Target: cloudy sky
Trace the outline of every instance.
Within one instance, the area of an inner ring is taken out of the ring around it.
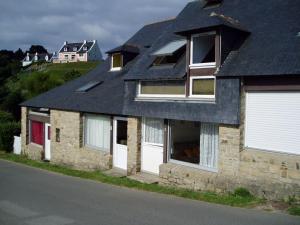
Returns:
[[[31,44],[40,44],[45,46],[50,52],[57,51],[65,40],[71,41],[88,40],[97,39],[100,47],[103,52],[124,42],[145,24],[176,16],[186,4],[190,0],[6,0],[0,0],[0,49],[6,49],[15,50],[20,47],[24,50],[28,49]]]

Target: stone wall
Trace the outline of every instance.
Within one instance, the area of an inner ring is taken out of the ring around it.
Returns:
[[[83,139],[82,135],[83,125],[82,118],[79,112],[70,112],[54,110],[51,110],[51,139],[51,162],[55,164],[65,165],[73,167],[77,169],[88,170],[103,170],[111,168],[112,162],[112,158],[109,152],[106,152],[90,148],[83,145]],[[57,142],[56,137],[56,129],[60,130],[59,142]]]
[[[141,167],[141,120],[142,119],[130,117],[132,118],[128,118],[128,129],[127,127],[128,133],[128,140],[127,142],[128,148],[127,171],[128,175],[135,174],[140,171]]]

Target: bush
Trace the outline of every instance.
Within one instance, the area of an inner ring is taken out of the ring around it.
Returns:
[[[13,149],[14,136],[16,136],[20,135],[21,128],[20,123],[16,122],[6,122],[4,123],[0,123],[0,150],[4,150],[8,152],[11,152]]]
[[[234,194],[235,196],[244,197],[253,197],[251,193],[245,188],[242,187],[235,189]]]
[[[14,120],[12,119],[14,119],[12,114],[8,112],[4,111],[1,111],[0,109],[0,123],[4,123],[9,122]]]

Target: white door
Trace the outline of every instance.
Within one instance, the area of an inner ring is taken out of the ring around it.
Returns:
[[[127,170],[127,153],[128,149],[127,146],[127,119],[125,118],[115,117],[117,118],[114,118],[113,140],[114,138],[113,158],[113,166],[120,169]]]
[[[49,160],[50,162],[51,156],[50,146],[51,144],[51,125],[47,123],[45,123],[45,160]]]
[[[296,154],[300,154],[300,140],[299,136],[300,130],[300,92],[248,92],[246,95],[246,107],[245,130],[245,146],[251,148]]]
[[[159,174],[159,166],[164,163],[163,162],[163,155],[164,133],[164,121],[161,119],[144,118],[143,121],[143,129],[142,142],[141,163],[141,167],[142,171],[155,174]]]

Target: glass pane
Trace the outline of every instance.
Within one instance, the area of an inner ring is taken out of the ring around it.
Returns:
[[[170,95],[184,95],[185,93],[185,82],[183,81],[171,81],[159,82],[143,81],[145,82],[141,82],[141,94],[151,94]]]
[[[112,58],[113,56],[113,68],[123,67],[122,66],[122,55],[119,53],[115,54],[113,54]]]
[[[178,121],[171,121],[170,124],[171,132],[170,143],[171,147],[171,151],[170,158],[176,160],[195,164],[199,164],[200,158],[200,125],[198,122]]]
[[[192,59],[193,61],[192,63],[194,64],[211,62],[215,62],[215,36],[213,35],[207,35],[203,36],[199,36],[193,37],[193,55]]]
[[[98,116],[94,116],[88,115],[90,116],[86,116],[85,123],[85,143],[90,146],[94,147],[99,148],[102,150],[109,151],[110,149],[110,118],[108,117]]]
[[[163,125],[164,124],[162,119],[158,119],[146,118],[145,121],[145,134],[144,141],[148,143],[159,144],[163,144],[163,138],[164,134]]]
[[[117,144],[123,145],[127,145],[127,121],[118,120],[117,123]]]
[[[214,95],[215,89],[215,82],[213,78],[209,78],[211,79],[193,79],[192,82],[193,82],[192,87],[192,95]]]

